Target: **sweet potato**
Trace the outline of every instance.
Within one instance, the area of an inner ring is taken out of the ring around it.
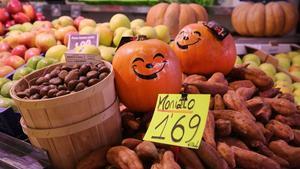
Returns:
[[[246,150],[234,146],[232,147],[231,147],[234,153],[237,166],[246,169],[281,169],[280,165],[273,160],[265,156],[252,151]]]
[[[266,129],[267,129],[273,132],[274,136],[275,136],[281,139],[288,141],[290,141],[294,139],[294,133],[292,129],[287,125],[276,120],[272,120],[266,125]]]
[[[280,98],[288,100],[293,103],[295,102],[294,97],[291,93],[282,93],[278,95],[278,98]]]
[[[260,129],[263,133],[267,141],[268,142],[269,142],[273,135],[273,132],[268,129],[266,129],[264,125],[262,123],[258,122],[256,122],[256,124]]]
[[[242,141],[236,138],[232,137],[225,137],[223,138],[218,139],[220,140],[218,141],[223,142],[225,143],[231,147],[231,146],[235,146],[246,150],[249,150],[248,146]]]
[[[296,114],[289,116],[278,115],[274,118],[277,120],[292,127],[300,127],[300,114]]]
[[[198,157],[195,152],[187,148],[181,147],[180,150],[179,154],[178,152],[178,156],[179,162],[185,167],[183,168],[192,169],[205,169],[205,168],[202,163],[200,159]]]
[[[223,97],[224,102],[226,106],[230,109],[238,111],[242,113],[246,116],[248,116],[251,120],[255,120],[254,116],[253,116],[247,108],[246,102],[242,100],[241,99],[234,90],[229,90]]]
[[[264,102],[268,103],[275,111],[283,115],[287,116],[295,114],[297,110],[297,105],[286,99],[280,98],[263,98]]]
[[[235,168],[236,166],[236,164],[233,151],[232,150],[227,144],[222,142],[218,142],[217,146],[217,150],[220,154],[225,160],[230,168]]]
[[[242,88],[238,88],[236,91],[237,95],[243,100],[245,101],[251,98],[252,98],[253,94],[255,93],[256,89],[255,87],[248,88],[244,87],[240,87]]]
[[[217,150],[210,145],[208,144],[204,141],[202,141],[199,148],[200,149],[194,150],[203,163],[210,168],[217,169],[229,169],[228,165],[226,162],[217,151]]]
[[[220,94],[216,94],[214,98],[214,110],[224,110],[225,108],[224,102],[222,96]]]
[[[262,70],[255,68],[247,68],[247,65],[243,65],[233,68],[229,75],[229,77],[231,77],[235,79],[237,78],[238,79],[249,80],[253,82],[253,84],[261,90],[266,90],[272,87],[274,84],[273,80],[265,74]]]
[[[285,159],[289,162],[291,168],[300,168],[300,147],[295,147],[288,145],[285,141],[281,140],[276,140],[278,141],[272,141],[269,145],[270,150],[276,154],[277,155]]]
[[[140,122],[136,120],[133,114],[129,113],[123,113],[122,116],[122,126],[123,124],[124,128],[134,130],[136,131],[137,130],[140,128]]]
[[[151,169],[181,169],[181,168],[177,163],[174,158],[174,156],[172,152],[170,151],[165,151],[163,155],[161,161],[158,163],[153,164],[151,167]]]
[[[225,78],[223,73],[217,72],[213,74],[208,80],[208,82],[213,83],[220,83],[225,85],[228,86],[228,82]]]
[[[158,151],[155,145],[154,144],[154,143],[146,141],[143,141],[143,142],[137,145],[135,149],[136,154],[137,154],[140,159],[144,159],[149,160],[149,159],[154,160],[158,160],[159,156],[158,158]]]
[[[292,142],[292,144],[296,146],[300,146],[300,130],[294,129],[293,130],[294,134],[294,138]]]
[[[203,135],[203,138],[206,142],[207,143],[214,147],[216,147],[215,136],[215,122],[213,113],[210,111],[209,110],[208,115],[205,128]]]
[[[230,135],[232,130],[231,122],[228,120],[218,119],[218,121],[217,119],[215,123],[216,129],[216,134],[221,137],[225,137]]]
[[[249,80],[236,80],[238,81],[234,81],[230,83],[229,84],[230,89],[235,90],[236,90],[242,87],[249,88],[255,87],[255,85]]]
[[[93,151],[88,155],[79,161],[79,162],[76,167],[76,169],[97,169],[105,166],[107,162],[108,161],[102,159],[105,159],[106,152],[108,151],[109,147],[104,146],[106,147],[101,147]]]
[[[258,153],[259,153],[268,157],[278,163],[281,167],[285,168],[289,168],[289,162],[286,160],[278,156],[269,149],[266,145],[262,144],[261,143],[258,147]]]
[[[236,111],[228,110],[214,110],[213,112],[216,119],[221,119],[228,120],[230,121],[232,125],[232,129],[242,135],[252,140],[255,140],[260,141],[264,143],[266,142],[266,140],[262,132],[253,120],[249,119],[249,117],[242,113]]]
[[[143,166],[140,160],[135,152],[124,146],[116,146],[109,149],[106,155],[106,158],[109,163],[121,169],[143,169]]]
[[[259,96],[261,97],[268,98],[272,98],[279,94],[280,93],[280,89],[276,88],[270,88],[270,89],[262,91],[259,92]]]
[[[196,86],[191,85],[187,85],[185,86],[184,87],[183,91],[184,93],[193,94],[200,94],[200,92]]]
[[[272,114],[272,110],[270,106],[268,104],[264,103],[262,98],[260,97],[254,97],[246,102],[247,107],[250,112],[255,116],[257,120],[263,122],[263,123],[267,123],[269,121]]]
[[[142,140],[137,139],[133,138],[125,138],[127,139],[123,139],[121,144],[124,146],[125,146],[131,149],[135,149],[135,148],[138,144],[142,143]]]

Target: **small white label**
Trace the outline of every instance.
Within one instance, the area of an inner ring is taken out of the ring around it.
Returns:
[[[97,64],[101,62],[101,57],[99,55],[87,54],[78,53],[70,52],[66,52],[65,55],[67,65],[76,65],[74,64],[80,65],[88,63],[93,64]]]

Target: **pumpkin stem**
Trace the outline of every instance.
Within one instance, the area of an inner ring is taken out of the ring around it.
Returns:
[[[148,39],[147,36],[143,35],[138,35],[136,40],[139,41],[147,40]]]

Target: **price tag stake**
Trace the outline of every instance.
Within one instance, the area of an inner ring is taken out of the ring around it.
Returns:
[[[144,140],[161,143],[191,148],[197,149],[200,145],[205,126],[208,113],[210,95],[190,94],[183,99],[181,94],[160,94],[158,97],[155,110],[151,121],[148,129],[144,137]]]

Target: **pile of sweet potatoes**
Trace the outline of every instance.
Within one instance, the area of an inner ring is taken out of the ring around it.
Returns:
[[[125,138],[119,146],[107,148],[106,159],[106,168],[137,169],[175,169],[179,168],[194,169],[227,169],[231,168],[246,169],[300,169],[300,110],[294,102],[293,96],[289,94],[283,94],[277,89],[273,88],[273,81],[261,71],[257,69],[242,66],[233,69],[226,77],[221,73],[216,73],[209,77],[194,75],[185,76],[183,80],[183,85],[182,92],[195,94],[200,93],[211,94],[210,108],[203,137],[199,149],[178,148],[171,146],[141,141],[151,118],[151,114],[138,114],[130,112],[125,108],[121,108],[122,114],[122,122],[124,130],[123,135]]]

